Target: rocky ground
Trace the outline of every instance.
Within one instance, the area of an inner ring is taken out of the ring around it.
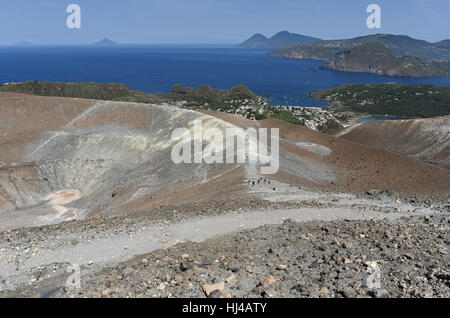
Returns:
[[[281,225],[266,226],[222,237],[202,243],[186,242],[167,249],[136,257],[126,262],[83,277],[81,289],[76,291],[63,288],[55,289],[50,297],[272,297],[450,297],[450,274],[448,250],[448,214],[428,217],[408,217],[393,221],[350,221],[297,223],[287,220]],[[380,288],[370,288],[370,277],[373,268],[379,268],[381,275]]]
[[[450,297],[450,273],[448,251],[448,221],[446,216],[404,218],[395,222],[375,221],[353,222],[342,221],[325,223],[313,222],[301,224],[287,220],[281,225],[264,227],[231,235],[200,244],[183,243],[167,250],[141,256],[85,278],[84,288],[76,293],[60,289],[54,296],[97,297],[204,297],[425,297]],[[381,272],[381,287],[373,290],[366,285],[370,274],[369,269],[376,262]]]
[[[449,242],[448,199],[426,201],[422,198],[401,197],[388,191],[376,191],[351,197],[328,193],[316,194],[295,191],[290,195],[273,194],[266,200],[256,199],[215,202],[157,209],[153,213],[123,217],[93,218],[82,222],[76,221],[29,230],[25,229],[1,233],[0,251],[5,255],[1,261],[12,266],[2,280],[4,290],[0,296],[51,297],[450,297],[448,246]],[[66,288],[66,283],[70,273],[65,272],[72,261],[57,261],[56,255],[76,254],[76,250],[85,256],[81,263],[81,289]],[[206,230],[212,223],[199,224],[198,219],[214,221],[217,229],[210,233]],[[105,242],[111,245],[111,249],[95,250],[95,242]],[[115,258],[97,258],[92,254],[86,254],[90,249],[94,253],[112,254]],[[164,237],[168,239],[161,245],[152,244],[152,239]],[[182,231],[203,234],[181,236]],[[260,216],[261,224],[248,223],[256,218]],[[230,224],[231,220],[239,220],[235,229]],[[302,201],[294,200],[293,195],[303,197]],[[274,202],[281,198],[290,200],[286,202]],[[142,239],[148,241],[141,250]],[[371,201],[370,207],[364,203]],[[154,250],[150,254],[142,252]]]

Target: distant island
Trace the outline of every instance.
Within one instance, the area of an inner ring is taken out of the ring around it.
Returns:
[[[450,39],[446,40],[445,40],[438,42],[434,43],[434,46],[441,48],[450,50]]]
[[[394,76],[417,77],[445,76],[450,74],[450,39],[435,43],[414,39],[410,37],[401,35],[378,34],[342,40],[322,40],[310,43],[298,44],[288,44],[269,53],[269,55],[276,57],[319,60],[327,62],[322,68],[339,71],[366,72],[382,75]]]
[[[94,43],[93,45],[96,46],[106,47],[115,46],[119,45],[119,44],[107,38],[103,38],[103,39],[99,41]]]
[[[282,31],[269,38],[259,33],[256,34],[244,42],[237,45],[238,47],[247,48],[254,48],[274,50],[288,44],[296,44],[311,43],[320,39],[316,38],[298,34],[287,32],[289,31]]]
[[[374,74],[391,76],[416,77],[445,76],[449,74],[449,63],[437,62],[428,62],[417,57],[401,56],[397,56],[382,43],[368,43],[337,53],[334,59],[321,68],[339,71],[358,72],[365,72]]]

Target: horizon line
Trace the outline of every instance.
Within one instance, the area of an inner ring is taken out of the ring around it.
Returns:
[[[115,43],[109,47],[119,46],[136,45],[237,45],[249,39],[253,36],[257,34],[265,35],[261,33],[255,33],[244,40],[240,40],[235,42],[201,42],[149,42],[145,43],[117,42],[108,38],[103,38],[95,42],[87,43],[34,43],[28,40],[20,40],[16,42],[0,43],[0,46],[4,47],[7,46],[21,47],[44,46],[96,46],[96,43],[106,39]],[[417,40],[421,40],[426,41],[430,43],[437,43],[445,40],[449,40],[450,38],[444,38],[440,40],[434,41],[434,42],[417,38],[407,34],[379,33],[372,34],[363,34],[356,36],[351,37],[333,38],[327,39],[317,38],[320,40],[329,40],[334,41],[350,39],[367,36],[384,35],[406,36]],[[307,35],[307,36],[314,37],[314,36]],[[21,43],[25,43],[22,46]]]

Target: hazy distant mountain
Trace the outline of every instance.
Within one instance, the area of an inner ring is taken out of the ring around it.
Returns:
[[[289,33],[288,31],[283,31],[278,33],[269,39],[270,42],[272,46],[277,47],[277,48],[290,43],[309,43],[314,42],[321,39],[317,38],[311,37],[293,33]]]
[[[282,31],[269,38],[259,33],[255,34],[249,39],[240,44],[236,45],[239,47],[248,48],[274,49],[280,48],[284,45],[291,43],[294,43],[298,44],[303,43],[310,43],[319,40],[318,38],[315,38],[298,34],[287,32],[289,31]]]
[[[257,33],[247,40],[242,43],[238,44],[238,47],[251,48],[267,48],[268,42],[269,40],[270,39],[265,36],[259,33]]]
[[[395,76],[440,76],[450,74],[450,50],[444,48],[447,42],[441,41],[439,45],[401,35],[378,34],[342,40],[323,40],[305,44],[288,44],[268,54],[272,56],[279,57],[322,60],[327,62],[326,68],[341,71],[366,72]]]
[[[17,46],[33,46],[34,44],[30,42],[26,41],[22,41],[18,42],[14,45]]]
[[[446,40],[445,40],[438,42],[434,43],[434,47],[435,46],[446,49],[450,50],[450,40],[448,39]]]
[[[450,62],[450,50],[437,46],[434,44],[426,41],[414,39],[408,36],[402,35],[377,34],[341,40],[323,40],[305,44],[289,45],[284,46],[270,53],[270,55],[280,57],[307,58],[322,60],[326,60],[333,59],[336,53],[351,48],[367,43],[382,43],[394,53],[400,56],[409,56],[418,57],[425,60],[432,61],[432,60]]]
[[[366,43],[359,46],[337,53],[334,60],[323,66],[323,68],[339,71],[358,72],[367,72],[381,75],[413,77],[444,76],[449,75],[450,64],[443,62],[436,62],[426,61],[417,57],[401,56],[397,56],[382,43]]]
[[[119,44],[107,38],[103,38],[103,39],[99,41],[94,43],[93,45],[96,46],[116,46]]]

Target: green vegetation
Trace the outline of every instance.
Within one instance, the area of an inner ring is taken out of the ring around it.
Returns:
[[[428,85],[383,84],[369,85],[354,84],[350,85],[345,85],[330,89],[311,92],[311,96],[318,99],[331,101],[330,109],[342,111],[345,110],[360,113],[366,113],[372,115],[384,115],[414,118],[420,117],[424,118],[433,117],[450,114],[450,87],[439,87]]]
[[[333,133],[338,131],[344,128],[337,120],[333,119],[328,119],[326,122],[317,126],[317,130],[326,133]]]
[[[266,114],[267,118],[274,118],[278,119],[294,124],[300,124],[300,122],[291,112],[285,111],[277,111],[276,108],[271,107],[269,111]]]
[[[0,91],[5,91],[29,94],[44,96],[66,97],[81,98],[122,101],[120,100],[135,102],[151,102],[157,99],[156,95],[147,94],[133,90],[122,84],[106,84],[82,82],[71,83],[57,82],[26,81],[26,82],[13,83],[2,85],[0,87]]]
[[[245,86],[242,85],[234,87],[229,90],[220,90],[214,89],[207,85],[204,85],[197,88],[183,87],[178,84],[174,86],[171,92],[164,94],[150,94],[134,90],[122,84],[106,84],[79,82],[73,83],[26,81],[28,82],[12,83],[0,86],[0,91],[5,91],[38,95],[43,96],[68,97],[105,100],[124,101],[146,103],[172,103],[186,101],[186,107],[195,108],[220,109],[227,109],[236,107],[246,101],[249,103],[262,100]]]
[[[185,101],[187,102],[186,106],[190,108],[198,108],[218,110],[233,110],[238,108],[241,104],[246,102],[251,104],[262,99],[252,92],[245,86],[241,85],[234,87],[227,91],[214,89],[207,85],[203,85],[197,88],[187,87],[183,87],[179,84],[175,84],[173,88],[171,94],[164,94],[175,101]]]

